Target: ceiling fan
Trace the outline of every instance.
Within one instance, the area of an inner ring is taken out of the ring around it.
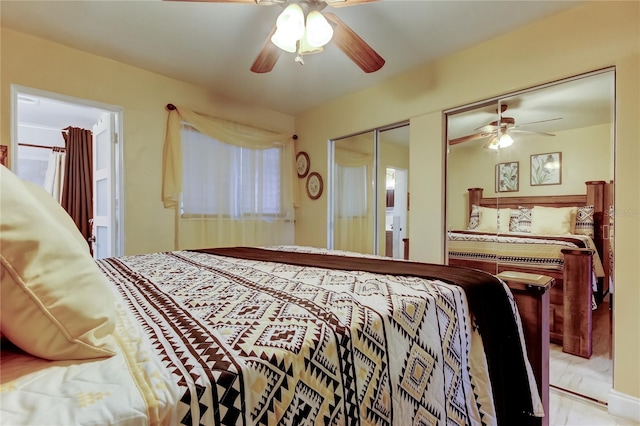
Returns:
[[[517,125],[514,118],[501,115],[509,108],[507,104],[500,105],[500,112],[496,111],[499,115],[499,119],[487,124],[474,129],[477,133],[472,134],[449,140],[449,146],[478,139],[489,138],[483,147],[489,149],[493,149],[504,148],[511,145],[514,142],[510,135],[519,133],[528,134],[534,134],[544,136],[555,136],[555,134],[544,132],[524,130],[520,127],[541,123],[559,120],[563,118],[561,117],[525,123]]]
[[[220,3],[251,3],[259,5],[280,5],[284,8],[250,68],[253,73],[266,73],[271,71],[283,51],[296,53],[295,61],[304,65],[303,55],[320,52],[329,41],[333,41],[339,49],[366,73],[376,72],[384,65],[385,61],[380,55],[348,26],[333,13],[321,12],[327,5],[334,7],[342,7],[372,2],[378,0],[165,0],[169,1],[188,1]]]

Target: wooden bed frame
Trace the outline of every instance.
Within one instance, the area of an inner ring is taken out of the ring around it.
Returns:
[[[609,291],[609,277],[611,273],[609,261],[608,207],[612,204],[612,184],[604,181],[587,181],[586,186],[586,193],[582,195],[539,196],[519,197],[497,197],[483,198],[483,188],[469,188],[469,215],[473,204],[486,207],[514,208],[539,206],[554,207],[566,207],[594,205],[594,242],[603,265],[605,274],[604,278],[598,280],[596,293],[592,293],[592,272],[593,252],[588,249],[563,249],[564,259],[564,269],[559,271],[501,265],[494,262],[463,259],[449,259],[449,265],[477,268],[494,274],[509,271],[539,274],[554,278],[556,284],[550,289],[549,318],[550,341],[564,346],[562,351],[587,358],[592,354],[592,295],[599,304]]]

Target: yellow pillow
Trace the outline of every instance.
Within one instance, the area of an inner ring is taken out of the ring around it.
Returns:
[[[509,232],[509,224],[511,213],[511,209],[507,208],[499,209],[483,207],[479,207],[479,223],[475,230],[483,232],[489,232],[493,233],[498,232],[504,233]],[[498,221],[499,223],[499,229],[498,226]]]
[[[31,195],[36,198],[40,205],[45,209],[45,213],[48,213],[67,229],[86,251],[89,252],[89,247],[88,243],[79,230],[73,220],[68,214],[66,210],[42,187],[32,182],[24,180],[22,182]]]
[[[566,207],[558,208],[550,207],[534,206],[532,210],[531,228],[531,232],[536,234],[553,235],[565,235],[572,234],[575,226],[575,219],[577,211],[577,207]]]
[[[20,348],[33,355],[53,360],[103,358],[114,354],[110,336],[114,329],[115,321],[114,297],[106,280],[89,254],[65,227],[52,217],[30,193],[21,179],[0,165],[0,267],[1,309],[0,326],[2,334]]]

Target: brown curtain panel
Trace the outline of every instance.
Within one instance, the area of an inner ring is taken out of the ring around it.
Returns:
[[[93,195],[93,165],[92,142],[92,134],[90,130],[72,127],[67,127],[62,134],[65,140],[66,151],[65,174],[62,196],[62,205],[72,218],[86,240],[90,237],[92,231],[90,221],[93,217],[93,209],[92,205]]]

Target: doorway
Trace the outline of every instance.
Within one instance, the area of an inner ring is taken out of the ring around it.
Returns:
[[[57,168],[49,166],[62,161],[54,158],[64,154],[65,144],[63,133],[67,127],[75,127],[92,131],[94,159],[93,208],[93,228],[91,241],[95,258],[124,255],[123,219],[122,138],[122,108],[93,101],[16,85],[12,85],[12,138],[11,160],[12,171],[22,178],[42,186],[55,196],[54,192],[59,191],[62,179]]]
[[[408,177],[408,171],[405,169],[386,167],[386,201],[385,224],[385,256],[400,259],[405,258],[406,230],[407,223]]]

